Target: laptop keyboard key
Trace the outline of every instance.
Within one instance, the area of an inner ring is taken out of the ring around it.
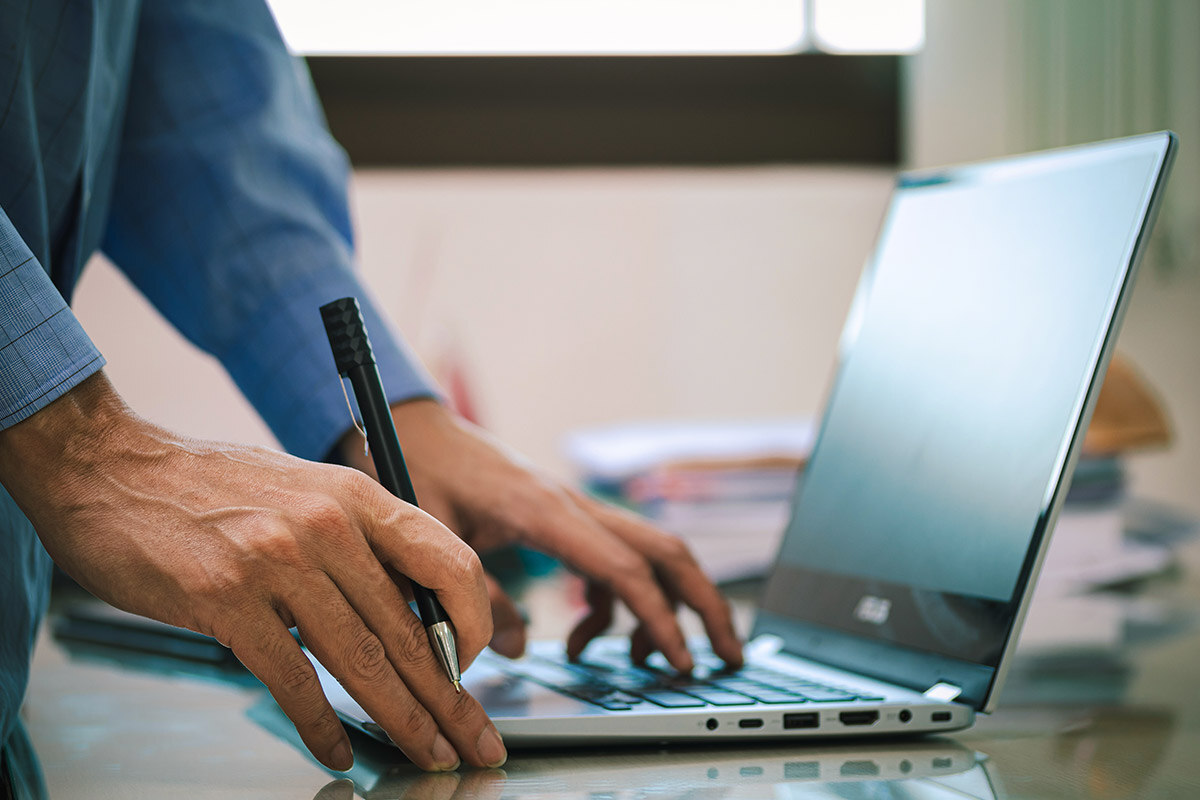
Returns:
[[[712,687],[689,687],[685,689],[688,694],[698,698],[713,706],[726,706],[751,705],[755,703],[754,699],[739,693]]]
[[[683,708],[702,707],[706,705],[705,701],[684,693],[671,691],[642,691],[641,696],[645,699],[657,705],[669,708]]]
[[[755,698],[762,703],[771,704],[783,704],[802,703],[806,701],[806,698],[798,695],[786,692],[765,689],[754,694]]]
[[[801,693],[804,698],[813,702],[827,702],[852,701],[857,699],[855,695],[837,690],[813,689],[805,689]]]

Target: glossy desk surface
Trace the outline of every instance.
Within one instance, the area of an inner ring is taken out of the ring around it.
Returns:
[[[709,798],[895,797],[900,798],[1060,798],[1200,797],[1200,627],[1194,624],[1200,605],[1200,545],[1190,544],[1174,574],[1153,580],[1134,595],[1117,595],[1132,618],[1158,615],[1153,604],[1165,604],[1176,623],[1170,633],[1119,644],[1107,652],[1076,652],[1064,658],[1041,660],[1024,655],[996,714],[981,718],[974,728],[949,737],[906,741],[656,749],[512,752],[506,768],[430,776],[415,770],[395,751],[356,735],[357,766],[345,776],[328,772],[305,754],[287,721],[260,686],[71,652],[44,633],[34,659],[34,675],[24,712],[54,798],[335,798]],[[1035,606],[1034,614],[1070,635],[1079,618]]]

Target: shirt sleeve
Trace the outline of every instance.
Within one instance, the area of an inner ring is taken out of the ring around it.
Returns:
[[[353,245],[347,198],[348,160],[328,132],[305,66],[287,52],[266,5],[244,0],[146,0],[140,20],[126,120],[104,250],[140,290],[191,342],[219,359],[286,449],[305,458],[324,458],[351,422],[320,317],[319,305],[344,296],[358,296],[390,401],[435,394],[431,381],[389,327],[352,269]]]
[[[86,334],[43,268],[15,229],[6,213],[0,208],[0,429],[7,428],[34,414],[104,366],[104,359]]]

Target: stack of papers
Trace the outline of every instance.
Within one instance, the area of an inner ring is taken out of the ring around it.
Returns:
[[[1127,522],[1126,481],[1122,462],[1116,457],[1085,458],[1079,461],[1070,489],[1054,530],[1039,581],[1039,596],[1054,595],[1065,596],[1145,578],[1164,571],[1174,561],[1174,548],[1161,542],[1130,536]]]
[[[796,478],[811,451],[816,428],[810,417],[765,421],[695,423],[691,422],[645,422],[576,432],[566,439],[566,452],[587,487],[596,494],[631,507],[687,541],[702,567],[718,582],[762,575],[774,559],[788,516]]]

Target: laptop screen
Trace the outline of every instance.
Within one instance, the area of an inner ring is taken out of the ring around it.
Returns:
[[[865,272],[844,333],[842,359],[813,456],[798,486],[793,515],[763,599],[764,612],[995,669],[1004,651],[1062,481],[1098,367],[1114,334],[1110,332],[1165,160],[1168,138],[1163,134],[900,178],[873,260]]]

